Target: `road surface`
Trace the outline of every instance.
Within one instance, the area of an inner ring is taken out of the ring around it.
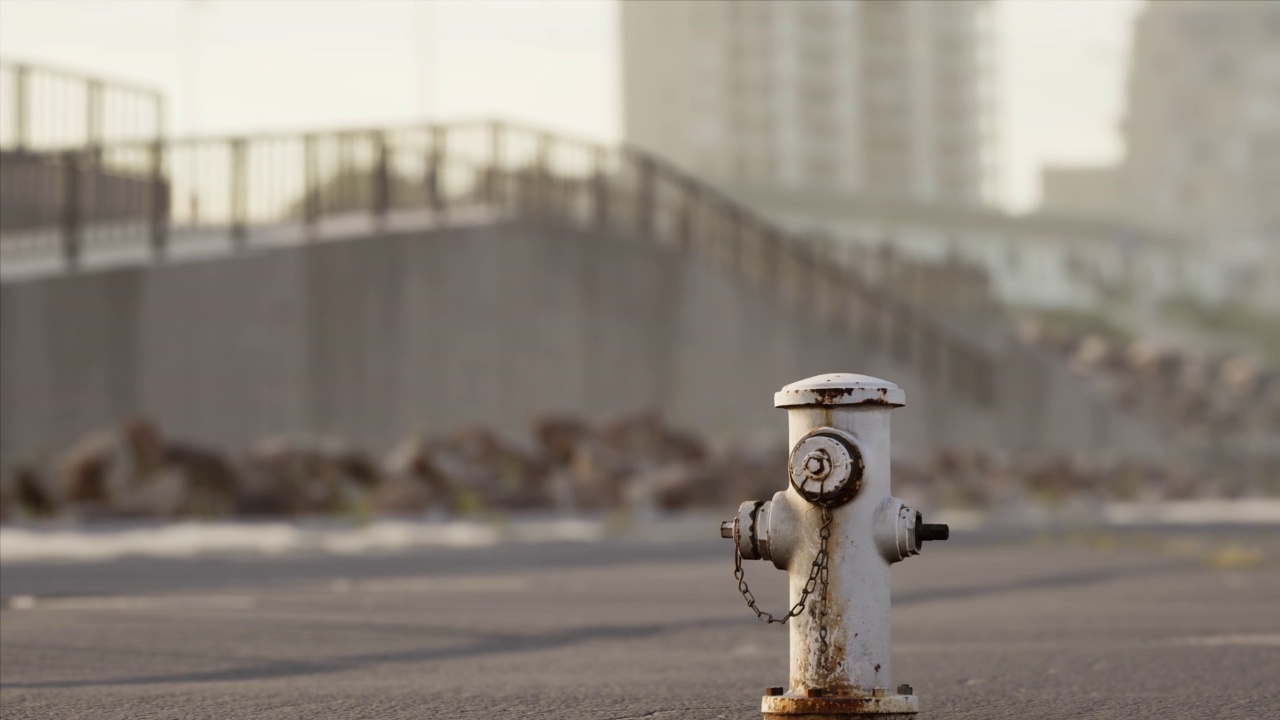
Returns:
[[[729,545],[710,526],[705,540],[663,533],[660,525],[614,540],[461,549],[434,548],[370,556],[319,555],[206,559],[124,559],[99,563],[9,564],[0,569],[0,709],[6,720],[30,718],[611,718],[756,718],[763,689],[786,680],[786,631],[754,621],[734,588]],[[1059,536],[958,534],[894,568],[894,681],[913,684],[928,718],[1280,718],[1280,532],[1273,527]],[[748,574],[768,608],[782,609],[783,574],[764,563],[749,563]]]

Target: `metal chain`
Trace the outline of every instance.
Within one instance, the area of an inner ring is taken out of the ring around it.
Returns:
[[[826,610],[828,590],[828,569],[830,528],[833,517],[830,508],[823,506],[821,510],[822,523],[819,534],[820,542],[819,549],[812,562],[809,576],[798,600],[782,618],[777,618],[772,614],[759,609],[756,601],[745,580],[741,551],[735,536],[735,560],[734,575],[737,581],[738,587],[748,606],[760,621],[771,624],[783,624],[803,611],[809,599],[816,589],[821,586],[821,604],[818,609],[819,623],[820,653],[825,656],[828,651],[826,617]]]
[[[819,582],[821,589],[820,601],[817,609],[819,617],[819,652],[825,666],[829,648],[828,643],[827,610],[829,600],[828,587],[829,553],[827,551],[828,542],[830,534],[831,510],[824,506],[822,510],[824,523],[820,531],[821,544],[821,551],[824,557],[819,575]]]

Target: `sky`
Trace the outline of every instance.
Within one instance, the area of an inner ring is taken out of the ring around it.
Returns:
[[[114,0],[3,0],[0,4],[0,55],[119,78],[163,90],[169,98],[169,129],[180,136],[411,122],[428,116],[445,120],[502,117],[607,141],[620,139],[621,123],[617,0]],[[1122,114],[1130,26],[1142,0],[995,0],[996,24],[998,196],[1009,210],[1023,211],[1037,204],[1039,169],[1044,164],[1086,164],[1113,161],[1123,153],[1117,130]]]

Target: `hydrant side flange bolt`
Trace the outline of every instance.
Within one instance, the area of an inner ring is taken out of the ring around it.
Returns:
[[[787,409],[791,449],[787,488],[766,501],[743,502],[735,519],[721,523],[721,536],[733,539],[741,559],[763,559],[788,572],[791,606],[807,598],[810,606],[785,619],[790,631],[790,681],[785,692],[772,687],[761,701],[765,718],[796,716],[860,718],[917,713],[918,701],[909,685],[891,684],[889,641],[889,566],[920,553],[923,542],[948,538],[947,526],[924,523],[920,513],[891,496],[889,478],[889,414],[905,404],[905,393],[893,383],[863,375],[837,374],[812,377],[785,387],[775,395],[775,405]],[[738,570],[740,592],[753,603]],[[897,694],[885,691],[897,686]]]

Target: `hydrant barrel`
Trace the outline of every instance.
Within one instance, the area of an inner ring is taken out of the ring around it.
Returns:
[[[923,523],[921,514],[890,495],[890,414],[905,403],[905,392],[892,382],[864,375],[830,373],[788,385],[775,395],[775,406],[787,409],[791,452],[786,488],[767,501],[744,502],[736,518],[722,525],[722,536],[735,538],[739,560],[763,558],[789,573],[789,588],[790,678],[785,692],[769,692],[761,702],[765,717],[868,717],[911,714],[918,711],[918,700],[904,683],[894,694],[890,652],[890,565],[920,553],[923,541],[947,539],[947,526]]]

